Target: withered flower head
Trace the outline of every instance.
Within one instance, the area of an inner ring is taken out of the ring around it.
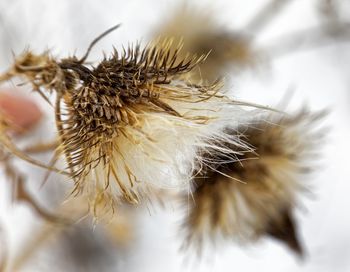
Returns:
[[[217,242],[221,239],[226,239],[242,241],[253,241],[262,236],[271,236],[283,242],[298,254],[302,254],[302,249],[296,233],[293,212],[298,203],[299,193],[307,188],[306,178],[311,169],[310,161],[318,149],[322,134],[317,121],[322,117],[324,113],[310,113],[305,110],[293,116],[277,117],[270,117],[266,120],[259,120],[250,127],[241,127],[238,131],[231,130],[231,133],[242,133],[247,143],[255,147],[255,152],[244,152],[235,146],[231,146],[238,152],[243,152],[238,155],[238,161],[205,168],[194,177],[193,203],[184,224],[187,235],[187,245],[193,243],[201,250],[206,239]],[[207,154],[207,160],[222,160],[222,154]]]
[[[194,166],[184,167],[182,163],[192,161],[198,149],[210,149],[226,153],[228,157],[235,151],[216,146],[212,143],[223,141],[241,145],[236,136],[226,134],[222,131],[223,121],[228,111],[239,119],[243,111],[236,105],[243,105],[230,100],[220,93],[221,85],[217,82],[209,86],[195,85],[185,82],[180,76],[188,73],[204,59],[206,55],[180,58],[181,43],[174,47],[173,40],[165,40],[161,43],[148,45],[143,50],[140,45],[131,46],[120,55],[116,49],[110,58],[105,57],[99,64],[90,67],[85,62],[91,47],[104,35],[109,33],[112,28],[93,41],[85,56],[80,59],[74,56],[64,59],[56,59],[47,52],[37,55],[28,51],[17,58],[13,67],[0,78],[4,80],[17,76],[24,78],[30,82],[33,89],[39,92],[49,103],[48,94],[55,93],[54,109],[60,144],[55,152],[64,155],[67,162],[68,174],[75,184],[75,193],[84,192],[90,199],[90,203],[94,209],[100,205],[114,208],[118,201],[127,201],[134,204],[140,202],[140,197],[148,194],[153,187],[182,189],[188,187],[188,176]]]
[[[187,5],[181,5],[173,14],[160,28],[153,33],[155,42],[161,40],[171,38],[177,42],[184,41],[184,49],[181,54],[190,53],[200,55],[210,52],[205,62],[200,63],[198,66],[199,69],[187,74],[188,79],[194,82],[213,82],[217,77],[222,76],[229,66],[236,67],[240,67],[253,64],[256,53],[253,52],[249,39],[240,33],[232,33],[216,22],[211,10],[197,10]]]

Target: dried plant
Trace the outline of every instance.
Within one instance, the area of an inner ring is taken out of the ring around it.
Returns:
[[[205,55],[180,58],[179,54],[182,45],[178,44],[173,51],[173,41],[166,40],[156,45],[148,45],[142,50],[140,44],[132,45],[120,55],[116,49],[110,58],[105,57],[97,66],[88,67],[86,60],[93,45],[102,37],[119,26],[110,29],[94,40],[83,57],[79,59],[75,56],[60,60],[53,57],[47,52],[37,55],[28,50],[14,60],[16,64],[0,77],[2,81],[17,77],[26,79],[38,93],[50,103],[48,95],[54,92],[55,98],[53,105],[59,138],[59,142],[53,162],[56,162],[59,155],[64,154],[67,164],[67,171],[56,169],[53,164],[47,166],[34,160],[16,148],[7,137],[3,137],[2,144],[19,157],[37,165],[69,176],[75,182],[74,195],[83,192],[89,197],[89,202],[95,215],[99,206],[104,206],[107,210],[114,209],[119,202],[126,201],[135,205],[152,192],[152,188],[164,188],[186,189],[189,185],[189,174],[194,166],[184,169],[183,161],[192,162],[198,148],[226,153],[228,157],[235,154],[230,150],[210,143],[226,141],[235,145],[244,146],[238,138],[224,133],[222,129],[225,118],[234,114],[239,121],[244,111],[240,106],[253,106],[249,104],[230,100],[220,92],[221,84],[216,82],[208,86],[189,84],[180,77],[189,72],[205,59]]]
[[[270,116],[265,120],[257,120],[250,127],[243,126],[236,131],[229,128],[230,133],[244,135],[246,142],[255,147],[254,152],[246,152],[231,146],[238,154],[238,162],[225,162],[218,166],[212,165],[195,174],[193,190],[193,202],[190,202],[191,208],[184,224],[187,235],[186,244],[195,244],[200,251],[206,241],[218,242],[222,239],[228,240],[253,241],[265,235],[274,237],[287,245],[294,251],[301,255],[303,251],[297,236],[293,213],[299,202],[299,194],[307,189],[309,185],[306,180],[315,161],[319,145],[324,133],[319,127],[319,120],[324,116],[325,112],[313,113],[303,110],[296,115],[282,117]],[[208,161],[216,161],[224,159],[221,154],[210,153],[205,155]]]
[[[272,0],[265,6],[263,6],[243,28],[234,31],[229,29],[222,23],[220,24],[215,17],[216,13],[208,9],[197,9],[188,4],[182,4],[174,11],[170,17],[167,14],[166,23],[153,32],[156,41],[171,38],[177,41],[184,41],[184,52],[189,52],[192,54],[205,54],[209,53],[207,60],[199,65],[199,73],[196,71],[185,76],[193,82],[210,82],[215,81],[218,77],[222,77],[226,75],[228,70],[233,68],[236,74],[247,68],[255,67],[263,59],[262,57],[267,53],[255,46],[255,40],[264,27],[266,27],[285,6],[293,1],[289,0]]]
[[[63,59],[53,56],[49,50],[39,55],[28,49],[15,59],[12,67],[0,76],[0,82],[19,77],[52,106],[55,117],[58,141],[30,146],[21,151],[6,132],[9,127],[8,119],[2,118],[0,124],[0,141],[1,161],[8,178],[14,186],[16,200],[25,201],[42,217],[48,221],[13,261],[13,270],[18,270],[28,262],[49,237],[60,233],[85,216],[88,205],[95,219],[118,208],[118,213],[102,222],[109,238],[122,247],[128,244],[133,235],[130,213],[125,204],[140,204],[153,197],[164,202],[175,196],[187,194],[186,207],[190,209],[183,225],[186,237],[185,246],[194,246],[201,252],[207,240],[216,243],[226,240],[254,241],[264,236],[270,236],[281,241],[300,256],[304,252],[298,236],[294,212],[299,203],[299,195],[307,189],[306,179],[311,169],[315,148],[323,133],[316,127],[323,114],[304,111],[292,116],[265,114],[265,119],[258,119],[253,111],[248,112],[242,107],[266,108],[254,104],[231,100],[223,93],[222,82],[217,80],[233,66],[238,72],[257,63],[260,55],[254,47],[254,38],[259,32],[289,0],[273,0],[248,23],[244,31],[232,32],[217,24],[210,13],[193,12],[186,7],[177,10],[171,20],[156,31],[151,42],[146,47],[138,43],[120,51],[114,49],[113,55],[93,64],[87,61],[90,51],[99,40],[119,26],[109,29],[94,40],[83,57],[72,56]],[[24,184],[24,176],[15,169],[9,160],[13,155],[48,170],[46,179],[51,172],[58,172],[74,183],[74,200],[64,208],[57,208],[57,213],[67,215],[68,221],[48,212],[29,194]],[[306,36],[312,34],[312,44],[319,44],[324,35],[323,29],[317,27],[288,36],[260,51],[276,56],[295,50]],[[348,38],[347,23],[337,23],[329,31],[332,37]],[[32,158],[29,153],[49,150],[54,152],[51,162],[46,164]],[[64,157],[67,166],[64,170],[55,166],[60,157]],[[83,243],[86,237],[78,238],[78,243]],[[78,259],[83,257],[78,254],[72,257]],[[74,241],[67,248],[75,247]],[[174,194],[168,194],[170,188]]]
[[[187,54],[209,54],[205,62],[200,63],[197,70],[193,70],[190,74],[186,74],[187,78],[193,82],[213,82],[226,71],[229,66],[237,66],[236,71],[245,66],[252,65],[256,60],[256,55],[250,45],[250,41],[248,37],[239,33],[232,33],[219,25],[214,19],[212,13],[208,11],[193,10],[188,6],[181,5],[172,15],[169,20],[153,33],[155,43],[171,38],[175,41],[174,45],[179,42],[184,41],[184,47],[182,51],[183,57]]]

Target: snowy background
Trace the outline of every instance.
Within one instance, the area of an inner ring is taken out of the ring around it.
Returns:
[[[299,232],[307,252],[305,260],[300,260],[279,244],[270,239],[264,239],[253,245],[243,247],[229,242],[199,261],[187,263],[183,252],[179,250],[182,239],[178,230],[183,211],[175,209],[142,211],[136,220],[138,228],[132,245],[125,249],[119,249],[111,246],[99,229],[90,230],[97,245],[95,250],[106,255],[98,259],[81,261],[94,263],[88,266],[73,264],[68,252],[58,243],[49,247],[23,267],[21,271],[112,271],[149,272],[166,271],[170,272],[187,271],[264,271],[343,272],[350,271],[350,216],[348,210],[350,206],[350,171],[348,154],[350,150],[350,38],[347,42],[329,42],[327,46],[292,52],[277,58],[268,59],[256,68],[242,71],[226,71],[226,87],[233,96],[243,100],[273,106],[278,104],[289,91],[293,90],[292,99],[287,109],[291,111],[307,104],[312,110],[328,108],[331,112],[324,122],[329,131],[325,145],[320,147],[322,154],[312,179],[305,181],[311,185],[313,196],[304,198],[303,205],[296,214],[300,227]],[[2,72],[12,61],[12,50],[16,55],[28,46],[38,52],[50,48],[55,55],[64,57],[75,52],[81,56],[91,40],[104,30],[117,23],[122,23],[122,27],[101,41],[93,50],[90,59],[97,60],[102,57],[101,51],[110,52],[113,45],[117,47],[140,39],[147,40],[155,27],[165,21],[179,5],[180,1],[151,0],[65,1],[32,0],[26,1],[0,0],[0,67]],[[288,37],[288,33],[323,24],[323,19],[317,7],[320,1],[294,0],[261,32],[255,44],[255,48],[282,42],[278,37]],[[11,254],[21,251],[24,245],[42,222],[24,205],[11,202],[8,183],[0,181],[0,220]],[[268,2],[264,0],[235,0],[201,1],[187,1],[195,8],[211,9],[218,21],[226,28],[233,31],[244,31],[244,26],[260,8]],[[30,177],[31,190],[39,189],[42,171],[23,163],[18,163],[18,167]],[[49,197],[51,205],[58,202],[62,184],[58,177],[53,177],[50,188],[41,189],[41,194]],[[52,136],[53,120],[46,118],[38,129],[32,133],[31,139],[42,140]],[[340,18],[350,19],[350,0],[340,0]],[[75,250],[83,250],[84,246],[77,246]],[[29,94],[29,90],[23,90],[23,94]]]

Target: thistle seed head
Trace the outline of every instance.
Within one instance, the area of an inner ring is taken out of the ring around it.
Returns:
[[[201,250],[206,239],[216,242],[221,238],[248,241],[267,235],[282,241],[298,254],[302,254],[302,249],[296,233],[293,217],[293,211],[298,202],[298,194],[307,188],[306,178],[311,169],[310,160],[318,149],[318,144],[323,135],[318,127],[318,121],[325,113],[311,113],[305,110],[295,115],[281,118],[269,117],[267,121],[259,121],[251,127],[241,127],[238,131],[243,134],[247,143],[255,147],[255,151],[237,154],[239,161],[213,165],[205,168],[194,177],[193,204],[184,224],[187,234],[187,244],[194,243]],[[208,160],[222,160],[222,155],[210,154]],[[233,146],[237,152],[245,151]]]
[[[219,140],[237,144],[237,138],[223,133],[220,128],[227,109],[240,115],[242,111],[235,103],[219,92],[221,85],[216,82],[210,86],[196,85],[184,81],[182,75],[189,73],[196,66],[205,59],[207,55],[180,58],[181,43],[174,47],[172,39],[148,45],[143,50],[139,44],[131,46],[120,55],[116,49],[110,58],[104,58],[98,65],[88,66],[85,62],[88,52],[81,60],[74,56],[64,59],[56,59],[46,52],[40,55],[27,51],[16,59],[13,67],[0,78],[3,80],[19,76],[29,81],[33,89],[37,91],[49,102],[48,94],[55,93],[54,109],[60,144],[56,152],[64,155],[67,163],[67,171],[75,186],[74,193],[82,192],[88,195],[93,209],[102,205],[114,209],[117,202],[124,201],[136,204],[140,202],[140,197],[147,197],[154,187],[183,189],[188,187],[190,169],[183,167],[183,161],[193,161],[199,147],[206,148]],[[220,151],[232,151],[219,147]]]
[[[209,53],[206,61],[199,64],[197,69],[185,75],[187,79],[193,82],[213,82],[219,77],[223,76],[229,66],[234,67],[242,67],[254,64],[254,59],[257,54],[253,51],[249,38],[239,33],[232,33],[223,26],[216,22],[212,10],[197,10],[188,6],[180,5],[173,13],[171,17],[167,16],[166,21],[160,28],[155,31],[154,35],[156,41],[171,37],[175,42],[184,41],[184,47],[180,54],[188,53],[200,55]]]

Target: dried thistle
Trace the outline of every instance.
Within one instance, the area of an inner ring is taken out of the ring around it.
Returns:
[[[304,110],[295,115],[280,118],[269,117],[267,121],[259,121],[253,126],[247,128],[241,127],[237,132],[231,129],[231,133],[242,133],[248,143],[256,148],[254,152],[244,152],[236,147],[232,147],[239,153],[237,162],[223,163],[219,166],[213,166],[205,168],[194,177],[193,202],[188,216],[184,224],[187,234],[187,244],[194,243],[201,250],[206,239],[216,242],[221,238],[245,241],[255,240],[265,235],[273,237],[283,242],[292,250],[301,255],[303,251],[297,236],[293,212],[298,203],[298,194],[308,188],[305,180],[311,169],[310,165],[323,133],[317,127],[318,121],[325,113],[311,113]],[[215,161],[222,160],[222,154],[207,154],[207,161]]]
[[[93,41],[83,58],[79,59],[75,56],[64,59],[56,59],[48,52],[38,55],[28,50],[16,58],[14,66],[1,76],[1,81],[17,77],[26,79],[36,91],[50,103],[48,95],[54,92],[55,98],[53,105],[60,144],[56,150],[56,154],[64,154],[67,164],[68,171],[61,171],[50,165],[45,168],[66,174],[75,182],[74,194],[83,193],[89,196],[89,201],[93,211],[97,215],[97,208],[102,205],[113,209],[118,202],[125,201],[136,204],[151,192],[153,187],[160,187],[180,189],[187,188],[189,183],[188,176],[194,166],[184,169],[183,162],[193,161],[198,148],[209,149],[227,153],[227,157],[235,153],[230,149],[225,149],[209,143],[225,141],[242,146],[237,137],[223,133],[222,123],[228,111],[239,119],[243,110],[237,106],[249,104],[230,100],[220,93],[220,83],[216,82],[209,86],[191,85],[179,77],[190,72],[207,56],[180,58],[181,43],[174,47],[172,40],[166,40],[156,45],[148,45],[142,50],[140,44],[131,46],[120,55],[116,49],[110,58],[105,57],[97,66],[88,67],[86,60],[93,45],[102,37],[119,26],[117,26],[104,33]],[[6,147],[20,157],[38,165],[43,166],[17,150],[14,145],[7,144]],[[10,140],[5,138],[3,144]]]
[[[157,42],[171,38],[178,42],[183,41],[184,47],[183,54],[187,53],[200,55],[203,54],[209,54],[205,61],[199,64],[197,69],[186,75],[191,82],[213,82],[227,70],[228,66],[239,67],[251,65],[255,62],[256,55],[250,45],[249,38],[241,33],[232,33],[221,26],[215,21],[210,11],[191,10],[189,6],[181,5],[174,13],[168,22],[162,25],[160,29],[156,30],[153,36],[158,38],[153,39]]]
[[[116,216],[110,217],[105,220],[100,220],[98,225],[94,224],[92,228],[90,214],[86,205],[87,200],[83,197],[79,196],[68,200],[56,207],[55,212],[65,218],[70,218],[62,224],[46,220],[37,225],[33,231],[28,241],[22,244],[21,251],[14,255],[10,260],[9,271],[21,271],[40,256],[43,252],[51,256],[55,253],[51,250],[59,244],[63,251],[69,255],[65,260],[69,265],[71,263],[81,268],[83,259],[89,258],[89,262],[84,262],[86,264],[97,266],[101,264],[95,262],[105,258],[108,251],[108,257],[112,256],[116,257],[115,253],[111,249],[117,248],[117,255],[122,254],[122,252],[132,245],[134,239],[136,208],[125,205],[119,208]],[[92,246],[97,245],[96,251],[92,252],[88,251],[76,250],[77,247]],[[89,253],[95,256],[85,256]],[[105,238],[101,241],[101,234]],[[82,235],[73,235],[77,233]],[[103,249],[99,248],[103,245]]]

